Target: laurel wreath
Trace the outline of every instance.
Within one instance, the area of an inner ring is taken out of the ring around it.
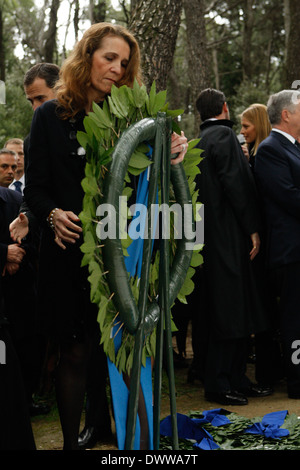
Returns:
[[[113,86],[110,94],[104,102],[102,108],[94,102],[93,109],[84,120],[84,131],[78,131],[77,139],[86,152],[86,159],[85,176],[82,182],[84,192],[83,209],[79,216],[82,222],[84,241],[81,248],[83,254],[82,266],[88,266],[91,291],[91,301],[98,306],[98,319],[104,351],[120,372],[130,373],[133,357],[134,335],[129,334],[113,304],[113,295],[110,291],[106,278],[105,268],[102,257],[103,242],[98,238],[97,229],[99,222],[96,212],[103,198],[103,184],[111,160],[111,156],[118,141],[127,128],[138,121],[148,117],[155,118],[158,112],[165,112],[167,116],[176,117],[182,114],[182,110],[169,110],[166,101],[166,91],[156,92],[156,86],[154,82],[148,95],[145,86],[135,81],[133,88],[125,86],[118,88]],[[196,188],[195,178],[199,170],[198,165],[201,160],[201,150],[195,147],[199,140],[195,140],[189,142],[184,164],[184,168],[192,198],[192,204],[195,209],[198,196]],[[132,191],[130,184],[130,175],[138,175],[148,168],[151,163],[146,154],[150,150],[146,144],[140,144],[131,156],[123,188],[122,196],[131,197]],[[187,303],[186,297],[194,290],[194,284],[192,279],[196,267],[202,263],[201,246],[195,246],[187,276],[177,297],[180,302]],[[156,298],[158,291],[159,263],[159,250],[150,266],[150,282],[148,294],[150,298]],[[147,356],[155,357],[155,350],[156,334],[155,329],[152,333],[145,336],[142,361],[144,365]],[[113,325],[118,331],[122,329],[122,340],[121,345],[116,353],[112,331]],[[139,293],[138,278],[130,278],[130,284],[135,300],[138,301]],[[127,238],[121,240],[124,256],[131,241],[127,233]],[[170,236],[171,254],[176,252],[176,240]],[[174,193],[171,186],[170,191],[170,203],[174,198]],[[174,130],[180,133],[177,124],[173,121]],[[194,212],[196,220],[199,215]]]

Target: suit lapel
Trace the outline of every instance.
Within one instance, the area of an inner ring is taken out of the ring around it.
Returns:
[[[300,159],[300,149],[287,138],[283,135],[275,131],[272,131],[271,133],[274,138],[275,136],[275,139],[280,141],[281,145],[285,147],[289,152],[293,153],[296,157]]]

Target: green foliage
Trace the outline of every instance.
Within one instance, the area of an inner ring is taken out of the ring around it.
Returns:
[[[98,229],[97,208],[101,203],[103,195],[103,183],[111,157],[113,151],[124,130],[134,123],[146,117],[156,117],[158,112],[163,110],[168,116],[177,116],[181,111],[171,111],[166,104],[166,91],[157,93],[154,82],[148,95],[145,86],[140,86],[136,80],[132,89],[125,86],[118,88],[113,86],[110,95],[101,108],[97,104],[93,103],[93,111],[85,118],[84,123],[85,132],[78,132],[77,138],[79,142],[86,150],[87,160],[85,175],[82,184],[85,194],[83,204],[83,209],[80,215],[84,234],[84,242],[81,248],[83,254],[82,265],[88,266],[91,289],[91,300],[98,305],[98,321],[101,332],[101,341],[108,357],[115,363],[119,370],[129,372],[131,368],[134,342],[134,336],[130,335],[121,322],[113,304],[113,293],[110,293],[105,276],[105,268],[102,261],[102,247]],[[146,155],[149,149],[147,145],[141,144],[135,151],[131,157],[124,182],[123,195],[131,196],[130,179],[129,174],[138,175],[152,163]],[[186,173],[194,203],[198,196],[195,190],[194,179],[198,171],[197,165],[200,161],[200,155],[201,151],[194,148],[198,141],[189,142],[189,147],[185,159]],[[152,298],[156,297],[158,290],[159,252],[157,252],[151,266],[149,294]],[[180,300],[186,303],[186,296],[192,291],[194,286],[191,280],[195,267],[202,262],[201,257],[194,255],[193,263],[180,294]],[[155,355],[155,330],[145,338],[143,353],[143,365],[147,357]],[[122,330],[122,344],[116,355],[113,340],[111,336],[112,326],[117,324]],[[138,300],[139,292],[138,278],[131,278],[129,282],[135,299]],[[127,238],[121,239],[124,255],[131,241],[127,233]],[[174,238],[171,242],[172,252],[176,249]]]
[[[24,96],[24,92],[20,86],[6,82],[6,104],[0,104],[0,120],[1,124],[0,129],[0,147],[1,149],[7,139],[15,137],[23,139],[26,137],[30,130],[30,125],[32,117],[32,110]]]
[[[6,104],[0,104],[0,149],[7,139],[13,137],[24,139],[29,132],[32,115],[32,110],[29,104],[26,100],[23,88],[23,82],[24,74],[29,67],[33,65],[26,57],[21,59],[17,56],[16,47],[24,46],[26,34],[25,30],[27,22],[30,23],[31,32],[36,22],[36,17],[32,11],[34,4],[34,0],[1,0],[0,7],[2,11],[3,28],[0,44],[2,40],[4,66],[5,70],[5,77],[1,77],[5,83],[6,91]]]

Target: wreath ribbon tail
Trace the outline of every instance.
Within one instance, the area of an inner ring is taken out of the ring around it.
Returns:
[[[107,359],[111,390],[118,447],[119,450],[125,450],[126,436],[126,426],[128,414],[128,403],[130,393],[123,378],[123,374],[119,371],[114,363],[108,358]],[[152,373],[151,358],[147,356],[146,365],[141,367],[141,376],[140,381],[145,403],[148,423],[149,450],[153,450],[153,427],[152,386]],[[133,450],[140,450],[140,421],[137,415],[135,430]],[[119,342],[121,343],[122,331],[119,332],[115,339],[115,345]]]
[[[108,368],[110,380],[115,420],[118,446],[119,450],[123,450],[127,447],[126,437],[128,440],[128,433],[127,428],[130,393],[124,381],[122,373],[120,373],[115,365],[108,359]],[[141,365],[139,385],[143,394],[147,418],[148,428],[148,449],[153,450],[153,411],[152,380],[152,369],[151,358],[147,356],[145,366]],[[126,268],[131,277],[136,275],[140,280],[141,275],[144,243],[143,238],[138,238],[133,240],[127,251],[128,255],[124,259]],[[137,203],[142,204],[147,207],[148,203],[149,185],[149,180],[147,176],[147,170],[140,175],[137,191]],[[134,450],[140,450],[141,428],[139,417],[137,414],[135,424],[132,426],[135,430],[132,444]],[[115,347],[116,351],[120,347],[122,339],[122,330],[120,330],[114,339]],[[141,233],[146,224],[146,220],[142,220]],[[144,217],[148,216],[145,212]]]

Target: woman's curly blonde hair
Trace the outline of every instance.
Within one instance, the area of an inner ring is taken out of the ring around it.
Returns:
[[[56,96],[59,104],[63,110],[60,114],[61,118],[66,119],[74,117],[77,113],[85,108],[88,100],[88,92],[90,85],[91,70],[93,53],[101,46],[102,39],[108,35],[121,37],[130,45],[130,58],[124,76],[117,86],[126,85],[132,88],[135,77],[141,84],[140,59],[140,51],[138,43],[132,34],[125,28],[121,26],[103,22],[92,25],[83,35],[82,39],[76,44],[73,50],[63,64],[60,73],[60,78],[56,86]]]

